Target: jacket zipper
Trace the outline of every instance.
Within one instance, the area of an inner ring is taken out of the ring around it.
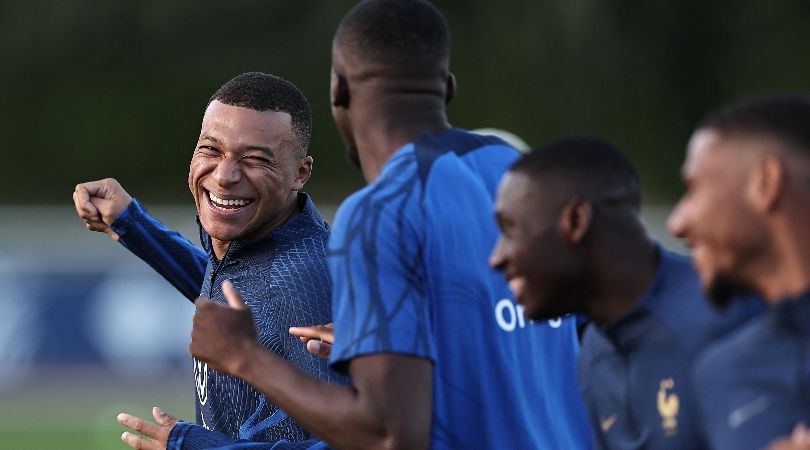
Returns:
[[[221,259],[212,273],[210,282],[208,298],[213,300],[213,296],[214,282],[218,273],[223,266],[230,252],[232,247],[233,242],[234,241],[230,242],[226,251]]]

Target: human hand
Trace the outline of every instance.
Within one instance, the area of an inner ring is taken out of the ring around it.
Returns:
[[[205,362],[212,368],[218,371],[238,377],[242,370],[250,361],[250,351],[258,346],[257,339],[257,334],[251,313],[241,296],[228,280],[222,283],[222,289],[229,305],[225,305],[200,297],[195,303],[196,308],[191,335],[190,353],[200,361]]]
[[[166,449],[168,438],[172,429],[177,423],[177,419],[164,413],[159,407],[156,406],[151,410],[156,423],[152,423],[138,417],[125,413],[120,413],[117,417],[118,422],[130,429],[141,435],[125,432],[121,435],[121,440],[132,448],[146,450],[161,450]]]
[[[782,438],[772,443],[768,448],[768,450],[810,450],[810,430],[802,423],[798,423],[794,429],[790,437]]]
[[[333,324],[328,324],[305,327],[289,327],[289,333],[297,337],[305,344],[308,351],[323,359],[328,359],[330,355],[333,342],[334,343]]]
[[[78,215],[85,223],[88,230],[107,233],[113,240],[118,240],[119,236],[108,227],[131,202],[132,198],[115,179],[107,178],[106,179],[77,184],[74,190],[73,197],[74,205]]]

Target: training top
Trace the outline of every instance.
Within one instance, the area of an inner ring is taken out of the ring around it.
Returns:
[[[795,298],[786,299],[769,308],[765,314],[712,346],[699,358],[693,374],[701,412],[712,448],[720,450],[742,450],[763,448],[779,437],[788,436],[798,423],[810,424],[810,292]]]
[[[206,269],[197,294],[222,303],[226,303],[220,284],[228,279],[242,295],[253,314],[260,343],[307,374],[320,380],[345,383],[347,378],[329,370],[325,361],[309,353],[299,340],[288,332],[289,326],[306,326],[331,322],[331,286],[326,259],[329,228],[306,194],[298,194],[300,212],[274,230],[269,237],[250,242],[232,241],[221,261],[217,262],[214,257],[210,238],[201,227],[201,240],[208,255]],[[242,380],[222,374],[195,360],[194,366],[196,397],[197,423],[206,429],[216,431],[233,440],[238,439],[264,442],[299,443],[290,448],[323,446],[282,411]],[[137,201],[133,202],[111,227],[121,235],[121,242],[155,268],[178,288],[190,286],[200,276],[196,271],[199,260],[188,241],[171,232],[143,211]],[[224,445],[223,436],[196,429],[185,423],[179,423],[172,431],[172,440],[184,448],[205,448],[211,444]]]
[[[495,448],[536,449],[588,449],[590,438],[583,406],[576,384],[575,361],[578,349],[574,317],[532,323],[524,318],[522,307],[515,303],[503,277],[488,267],[487,261],[499,234],[492,212],[496,189],[501,177],[520,154],[498,138],[478,135],[459,129],[425,135],[395,151],[375,181],[349,197],[339,208],[330,240],[329,261],[334,286],[333,307],[335,339],[330,361],[342,371],[354,357],[380,353],[399,353],[432,361],[433,399],[431,449]]]
[[[696,412],[696,396],[691,388],[690,373],[695,358],[708,343],[760,313],[764,307],[757,298],[744,299],[723,313],[716,310],[702,294],[699,279],[689,258],[658,247],[659,263],[653,282],[629,313],[614,321],[603,325],[590,324],[585,332],[578,366],[580,383],[594,434],[595,447],[601,449],[701,449],[707,447]]]

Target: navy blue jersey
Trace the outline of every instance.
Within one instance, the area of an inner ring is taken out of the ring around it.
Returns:
[[[582,393],[587,406],[597,449],[706,449],[696,408],[696,397],[690,385],[690,373],[695,356],[711,341],[761,312],[763,305],[756,298],[741,302],[731,310],[721,313],[714,309],[702,294],[698,277],[689,258],[659,248],[659,265],[653,282],[631,311],[613,322],[599,326],[591,323],[585,333],[579,363],[579,375]]]
[[[193,244],[178,232],[170,229],[149,215],[141,206],[135,198],[109,227],[120,236],[119,243],[148,264],[192,302],[199,296],[208,260],[206,252]]]
[[[497,138],[454,129],[426,136],[399,149],[388,161],[376,181],[349,197],[338,210],[330,242],[330,265],[334,286],[335,341],[331,360],[340,369],[357,356],[380,353],[398,353],[427,359],[433,363],[431,449],[495,448],[524,449],[588,449],[590,436],[575,378],[575,361],[578,349],[574,317],[533,323],[524,318],[522,307],[515,303],[503,277],[491,270],[486,263],[499,233],[492,212],[497,183],[519,154]]]
[[[278,228],[267,238],[247,243],[237,241],[231,242],[222,260],[218,262],[214,258],[209,236],[201,229],[201,239],[208,254],[206,270],[196,293],[220,302],[225,302],[220,284],[227,278],[242,295],[253,314],[261,344],[309,375],[322,380],[344,382],[345,378],[328,369],[326,362],[310,354],[297,338],[288,333],[289,327],[321,324],[331,322],[331,286],[326,260],[326,245],[330,229],[305,194],[299,194],[300,212]],[[206,429],[220,432],[234,439],[271,442],[281,441],[298,442],[309,440],[311,436],[283,412],[243,381],[214,371],[196,360],[194,366],[197,397],[197,422]],[[199,252],[186,240],[171,232],[149,216],[134,201],[127,214],[120,217],[112,229],[122,235],[122,243],[149,263],[177,287],[191,285],[198,275]],[[188,437],[184,439],[186,449],[205,445],[205,433],[193,433],[199,444]],[[173,432],[186,434],[186,424],[180,424]]]
[[[796,299],[787,299],[773,306],[761,317],[713,345],[699,358],[693,375],[701,413],[712,448],[722,450],[735,450],[760,449],[780,437],[789,435],[797,423],[810,424],[810,292]]]
[[[234,439],[229,436],[213,431],[206,430],[202,426],[179,422],[172,431],[167,442],[167,449],[200,450],[216,449],[221,450],[322,450],[331,448],[325,442],[314,440],[291,442],[284,440],[273,442],[256,442]]]

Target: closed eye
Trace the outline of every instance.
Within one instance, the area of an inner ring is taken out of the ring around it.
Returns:
[[[253,155],[249,155],[244,157],[244,159],[265,164],[270,164],[271,161],[268,158],[260,156]]]
[[[197,147],[197,152],[210,156],[217,156],[223,153],[220,150],[215,147],[210,146],[206,145],[201,145]]]

